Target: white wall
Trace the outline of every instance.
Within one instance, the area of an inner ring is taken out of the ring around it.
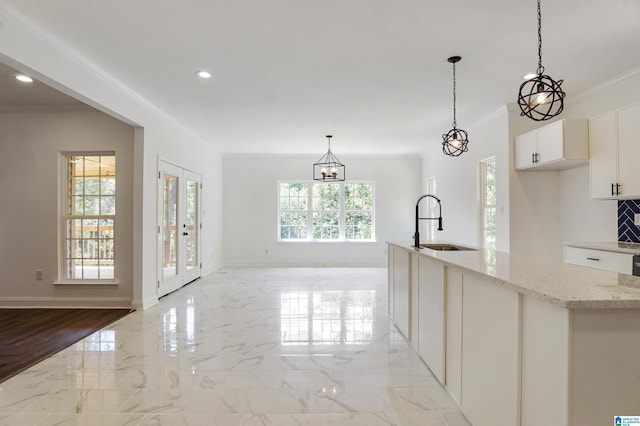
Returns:
[[[520,116],[520,111],[517,105],[513,104],[508,106],[509,112],[509,136],[510,162],[509,168],[510,178],[509,200],[510,204],[510,252],[516,254],[552,261],[561,261],[563,256],[561,223],[560,218],[560,172],[554,171],[515,171],[514,166],[514,141],[515,137],[536,128],[549,124],[548,122],[537,122]]]
[[[617,228],[617,201],[611,200],[591,200],[590,195],[589,166],[561,172],[560,180],[561,222],[562,240],[567,242],[586,241],[616,241],[618,237]],[[640,102],[640,69],[605,84],[600,85],[589,92],[568,100],[565,115],[569,117],[592,118],[625,106]]]
[[[422,185],[426,188],[426,177],[435,176],[438,196],[442,201],[443,231],[436,233],[437,239],[462,244],[477,246],[481,245],[478,181],[479,162],[494,155],[496,159],[497,219],[496,239],[497,249],[504,251],[509,251],[509,171],[508,114],[506,108],[502,108],[490,114],[483,120],[465,129],[469,134],[469,151],[457,157],[449,157],[443,154],[441,146],[442,140],[434,137],[429,146],[423,153],[423,168],[422,173],[425,179]]]
[[[421,162],[419,157],[393,158],[358,158],[340,157],[345,164],[347,179],[375,181],[375,204],[376,242],[313,243],[309,242],[277,242],[277,180],[312,180],[312,165],[318,158],[238,156],[225,156],[224,161],[224,265],[366,266],[373,265],[387,265],[386,240],[410,240],[414,232],[414,219],[415,203],[421,192]]]
[[[133,158],[134,175],[133,254],[134,307],[140,309],[157,303],[156,205],[157,166],[159,157],[185,168],[202,174],[204,187],[203,226],[203,272],[209,272],[222,266],[222,211],[221,154],[210,141],[205,141],[148,102],[121,82],[108,75],[87,58],[62,41],[38,28],[7,5],[3,5],[2,25],[0,29],[0,60],[86,103],[135,127]]]
[[[133,127],[102,113],[88,108],[84,111],[0,113],[0,191],[3,207],[0,211],[0,267],[3,279],[0,306],[109,306],[130,307],[133,296]],[[85,287],[53,285],[59,278],[58,254],[62,246],[57,235],[60,228],[58,217],[60,170],[59,152],[80,150],[115,151],[117,184],[116,193],[116,274],[117,286],[105,286],[97,290]],[[35,270],[43,270],[43,281],[35,281]]]

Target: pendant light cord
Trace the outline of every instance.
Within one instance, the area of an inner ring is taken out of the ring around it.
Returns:
[[[454,61],[453,66],[453,121],[452,125],[454,129],[457,127],[456,118],[456,74],[455,70],[456,66]]]
[[[537,73],[538,75],[542,75],[544,72],[544,68],[542,64],[542,48],[541,25],[541,0],[537,0],[537,7],[538,29],[538,55],[539,57]]]

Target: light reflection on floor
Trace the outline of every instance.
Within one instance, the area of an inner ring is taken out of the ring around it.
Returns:
[[[220,271],[193,283],[170,295],[148,310],[133,313],[0,385],[0,425],[40,424],[133,425],[374,425],[469,426],[454,402],[434,378],[413,349],[390,322],[387,313],[386,268],[240,268]]]

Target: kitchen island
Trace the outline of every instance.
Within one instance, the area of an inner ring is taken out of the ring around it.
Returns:
[[[414,248],[409,241],[388,242],[389,268],[389,312],[399,330],[411,341],[424,361],[461,407],[474,426],[603,425],[613,424],[613,417],[619,415],[640,415],[640,278],[622,274],[559,263],[551,263],[491,250],[471,250],[443,251]]]

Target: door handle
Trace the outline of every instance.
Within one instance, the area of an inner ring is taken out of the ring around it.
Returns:
[[[600,259],[599,258],[587,257],[587,260],[596,261],[600,261]]]
[[[612,183],[611,186],[611,195],[613,196],[615,195],[614,190],[614,185],[616,184]]]
[[[620,185],[619,183],[616,183],[616,195],[620,195],[620,193],[619,189]]]

